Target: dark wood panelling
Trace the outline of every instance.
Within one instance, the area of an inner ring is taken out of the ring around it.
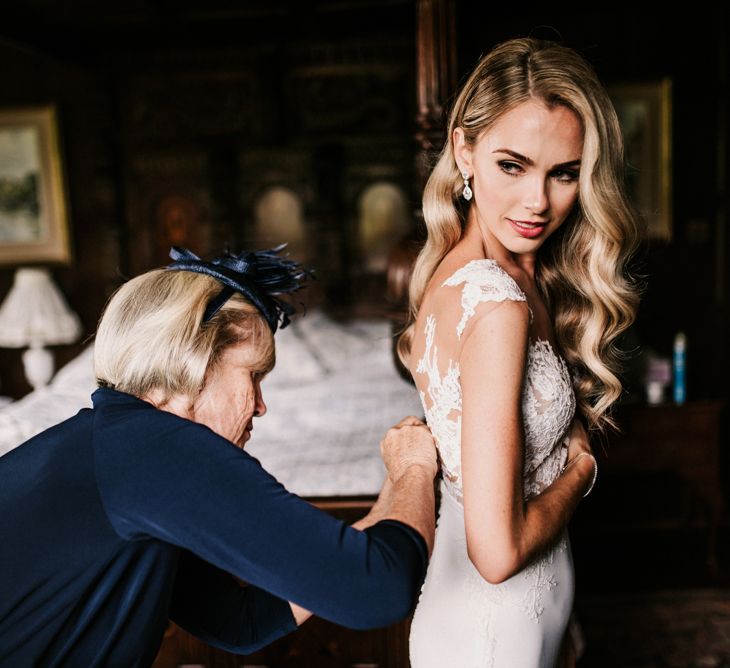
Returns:
[[[397,184],[416,205],[417,194],[413,177],[414,55],[414,6],[409,2],[300,3],[279,2],[205,6],[189,3],[174,7],[163,4],[100,5],[92,10],[70,2],[62,11],[55,3],[39,2],[32,13],[23,3],[10,3],[0,33],[4,85],[0,95],[0,105],[58,104],[69,189],[74,258],[71,266],[56,269],[55,276],[84,323],[85,335],[92,334],[106,298],[125,278],[166,262],[170,244],[184,245],[203,255],[250,244],[254,202],[266,186],[283,185],[301,197],[318,278],[306,298],[345,316],[358,304],[377,313],[383,282],[360,277],[361,256],[354,237],[358,196],[369,183],[384,178]],[[1,351],[0,368],[4,393],[17,397],[28,391],[16,351]],[[0,269],[0,288],[4,294],[11,282],[13,268]],[[57,348],[58,363],[69,359],[81,346]]]
[[[668,355],[674,333],[681,328],[688,332],[688,385],[691,399],[723,395],[729,359],[726,351],[728,272],[724,269],[730,240],[726,232],[728,152],[722,129],[728,122],[727,20],[722,13],[625,17],[620,12],[543,10],[516,13],[473,2],[422,2],[420,16],[413,1],[351,2],[341,3],[217,3],[204,7],[191,1],[174,7],[163,3],[104,4],[91,10],[76,3],[37,2],[32,13],[23,3],[9,3],[0,33],[3,76],[0,105],[58,103],[68,176],[75,261],[70,268],[59,268],[55,275],[90,335],[108,293],[125,277],[167,261],[170,201],[180,202],[192,222],[176,229],[175,240],[204,253],[251,242],[252,204],[265,187],[282,183],[301,197],[320,276],[312,297],[345,314],[359,295],[377,295],[384,282],[359,274],[360,253],[354,238],[357,197],[368,184],[382,177],[401,186],[417,215],[419,186],[440,143],[438,123],[456,87],[483,52],[504,38],[529,34],[562,39],[588,57],[606,83],[671,76],[673,83],[674,237],[671,243],[646,248],[640,268],[649,279],[634,335],[638,345]],[[417,94],[416,30],[432,34],[431,51],[440,67],[420,79],[426,87]],[[26,392],[15,351],[2,351],[0,369],[6,392],[15,396]],[[0,289],[7,290],[13,270],[1,269]]]

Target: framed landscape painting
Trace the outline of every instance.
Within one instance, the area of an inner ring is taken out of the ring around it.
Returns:
[[[672,116],[672,81],[667,77],[653,82],[633,82],[607,86],[607,91],[616,109],[624,138],[626,163],[626,182],[630,196],[638,208],[644,222],[646,235],[649,239],[670,241],[672,237],[672,143],[671,138]]]
[[[66,194],[58,132],[56,111],[52,106],[26,109],[0,110],[0,264],[54,263],[67,264],[70,260]]]

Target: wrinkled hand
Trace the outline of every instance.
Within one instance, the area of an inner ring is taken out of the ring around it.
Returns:
[[[381,455],[391,480],[395,483],[410,466],[423,466],[434,478],[438,470],[437,456],[434,440],[428,427],[420,420],[413,416],[408,416],[389,429],[380,445]]]

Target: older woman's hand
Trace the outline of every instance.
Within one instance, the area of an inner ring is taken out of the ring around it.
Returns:
[[[438,470],[437,454],[433,437],[428,427],[420,420],[413,416],[408,416],[390,429],[381,442],[381,454],[390,480],[395,483],[410,466],[420,466],[425,468],[433,478]]]

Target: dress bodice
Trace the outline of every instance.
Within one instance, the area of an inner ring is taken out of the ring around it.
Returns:
[[[553,482],[559,474],[567,456],[567,434],[575,409],[575,397],[568,365],[547,340],[538,338],[529,342],[521,404],[524,430],[524,490],[526,499],[538,494]],[[425,352],[418,362],[416,372],[427,375],[417,383],[427,422],[435,438],[442,464],[442,474],[446,487],[459,502],[462,497],[461,455],[461,411],[462,401],[459,362],[449,358],[443,374],[440,370],[436,340],[437,317],[432,313],[427,316],[425,328]],[[453,351],[480,302],[527,301],[526,296],[515,281],[494,259],[471,260],[442,283],[442,287],[461,287],[460,318],[454,330],[440,334],[440,342]],[[529,309],[531,323],[534,313]]]

